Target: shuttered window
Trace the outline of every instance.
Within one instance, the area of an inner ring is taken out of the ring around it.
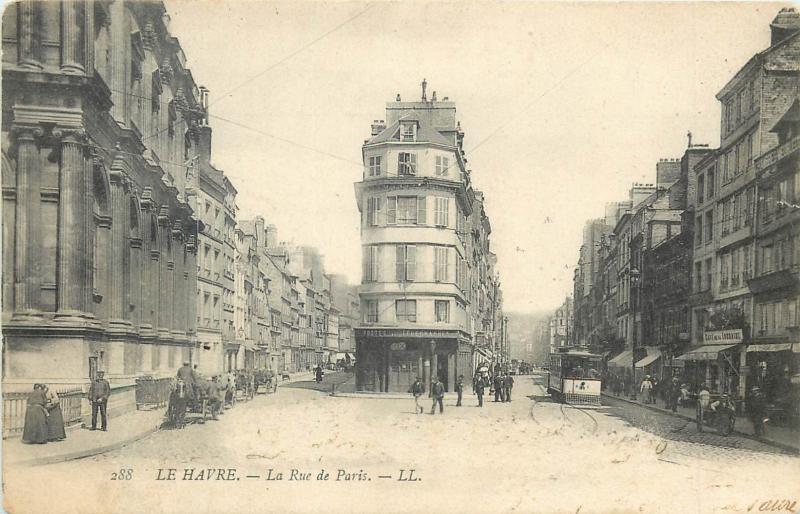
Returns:
[[[379,246],[375,245],[364,247],[363,272],[363,281],[368,282],[377,281],[379,274]]]
[[[396,280],[399,282],[415,280],[416,266],[416,248],[412,245],[398,245],[396,248]]]
[[[396,318],[398,322],[416,322],[416,300],[396,300]]]
[[[381,197],[369,197],[367,200],[367,224],[370,226],[377,226],[381,209]]]
[[[449,223],[449,198],[441,197],[435,197],[435,225],[442,227],[447,227]]]
[[[449,255],[448,248],[444,247],[435,247],[435,280],[439,282],[444,282],[448,281],[448,253]]]

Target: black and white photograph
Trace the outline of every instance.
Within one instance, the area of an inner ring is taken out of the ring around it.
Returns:
[[[2,0],[2,10],[2,240],[2,491],[4,511],[13,514],[217,514],[800,513],[800,7],[789,2],[699,1],[653,2],[465,0]]]

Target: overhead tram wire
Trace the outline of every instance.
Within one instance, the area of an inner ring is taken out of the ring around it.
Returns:
[[[337,31],[361,16],[374,7],[374,4],[369,4],[366,8],[332,28],[288,55],[272,64],[263,70],[218,96],[215,101],[209,102],[209,107],[215,104],[228,96],[234,91],[259,78],[278,66],[286,62],[333,33]],[[167,127],[142,139],[143,142],[157,136],[167,130]]]

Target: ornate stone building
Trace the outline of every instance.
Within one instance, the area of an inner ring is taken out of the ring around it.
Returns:
[[[188,69],[178,40],[170,34],[163,4],[150,2],[25,1],[7,5],[3,14],[2,136],[4,389],[29,390],[31,382],[85,385],[97,369],[104,369],[114,388],[110,410],[125,409],[133,400],[133,383],[138,375],[172,375],[182,359],[191,358],[195,335],[195,304],[197,223],[187,198],[192,192],[188,162],[198,155],[200,127],[206,124],[203,97]]]

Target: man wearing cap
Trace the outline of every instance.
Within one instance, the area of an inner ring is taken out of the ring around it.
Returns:
[[[97,371],[95,380],[91,385],[88,394],[88,398],[92,405],[92,423],[91,430],[96,430],[98,410],[100,412],[102,425],[102,431],[107,431],[107,404],[111,391],[109,382],[105,380],[103,371]]]

